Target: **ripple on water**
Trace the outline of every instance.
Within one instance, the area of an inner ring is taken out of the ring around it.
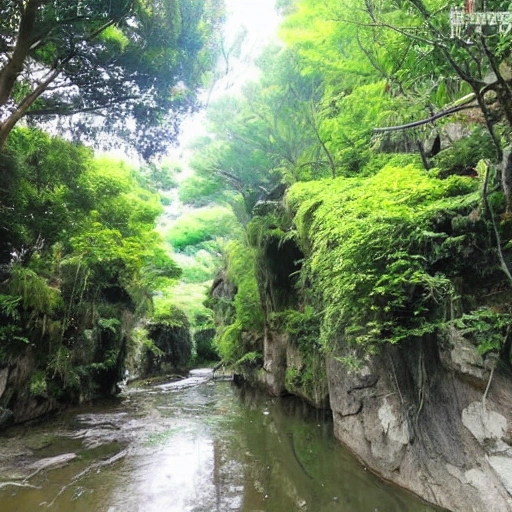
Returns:
[[[50,423],[38,431],[39,440],[32,437],[29,428],[12,435],[12,439],[0,438],[0,452],[10,444],[27,463],[67,453],[74,454],[63,468],[43,469],[31,480],[17,479],[38,488],[20,487],[0,488],[1,512],[44,510],[75,512],[212,512],[220,511],[267,512],[307,511],[312,512],[374,512],[429,512],[434,510],[406,493],[385,484],[364,470],[351,455],[334,441],[329,416],[318,410],[304,415],[305,407],[286,399],[271,399],[253,392],[240,391],[228,382],[213,382],[211,372],[197,373],[182,381],[141,389],[127,389],[121,402],[80,412],[57,428]]]

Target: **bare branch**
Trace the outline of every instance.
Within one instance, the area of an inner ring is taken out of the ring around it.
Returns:
[[[374,128],[373,131],[375,133],[379,133],[386,132],[403,130],[412,128],[430,123],[439,119],[463,110],[478,108],[478,105],[460,105],[443,111],[436,114],[425,119],[401,125],[389,127],[378,128]],[[471,102],[477,101],[474,97]]]

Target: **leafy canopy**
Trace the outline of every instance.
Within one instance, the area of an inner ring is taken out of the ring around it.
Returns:
[[[9,1],[3,3],[0,24],[0,150],[12,129],[22,117],[29,116],[39,122],[47,120],[49,116],[59,116],[60,122],[71,129],[75,137],[91,138],[99,131],[114,134],[135,145],[146,158],[163,149],[176,137],[180,117],[194,109],[196,104],[196,92],[205,74],[214,64],[217,48],[216,42],[223,15],[223,0],[97,0],[90,2],[49,2],[42,0],[29,0],[25,2]]]

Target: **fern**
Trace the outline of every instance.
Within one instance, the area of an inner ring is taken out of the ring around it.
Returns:
[[[433,268],[441,262],[446,262],[446,272],[452,272],[453,260],[449,258],[456,248],[467,246],[466,236],[436,229],[438,220],[452,217],[455,212],[467,213],[479,203],[475,180],[455,176],[441,181],[410,165],[403,167],[386,167],[377,174],[367,178],[349,178],[293,185],[287,199],[288,208],[295,214],[295,226],[303,252],[308,255],[301,271],[301,284],[318,312],[322,310],[320,336],[323,345],[332,347],[335,339],[369,348],[374,344],[384,342],[394,343],[423,336],[435,330],[439,321],[429,313],[434,309],[443,310],[442,305],[454,298],[455,292],[449,275]]]

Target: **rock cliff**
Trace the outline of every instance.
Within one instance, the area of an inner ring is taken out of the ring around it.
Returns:
[[[470,343],[461,343],[459,333],[452,331],[443,339],[432,339],[419,344],[405,343],[399,346],[387,346],[377,355],[367,357],[358,369],[349,369],[341,362],[347,353],[329,354],[326,359],[329,404],[333,415],[335,437],[355,453],[364,465],[385,479],[410,490],[428,501],[448,510],[464,512],[510,512],[512,508],[512,388],[509,371],[494,358],[486,361]],[[289,335],[269,332],[266,336],[263,368],[244,375],[248,380],[275,395],[292,392],[319,406],[326,406],[327,393],[314,395],[292,389],[286,379],[287,370],[302,368],[302,363],[297,361]]]
[[[379,355],[368,358],[360,369],[349,371],[332,355],[327,360],[330,400],[334,421],[335,436],[346,445],[370,468],[386,479],[409,489],[429,501],[450,510],[479,512],[512,510],[511,487],[512,450],[511,446],[512,410],[512,388],[509,377],[492,362],[484,361],[468,343],[462,352],[458,342],[453,343],[453,332],[444,340],[432,340],[417,346],[406,344],[396,347],[387,347]]]
[[[258,331],[237,314],[235,290],[232,324],[238,328],[238,363],[244,362],[244,339],[258,340],[251,346],[262,358],[251,358],[251,365],[238,364],[240,373],[249,381],[275,395],[294,393],[318,407],[331,407],[336,437],[353,451],[370,470],[445,509],[464,512],[512,511],[512,394],[510,285],[502,266],[512,259],[512,252],[505,245],[501,264],[497,257],[496,232],[486,215],[476,179],[454,176],[441,179],[412,167],[386,167],[374,176],[296,184],[288,193],[284,203],[273,203],[253,218],[247,233],[255,258],[254,270],[264,326]],[[504,218],[500,227],[503,237],[510,240],[512,229]]]

